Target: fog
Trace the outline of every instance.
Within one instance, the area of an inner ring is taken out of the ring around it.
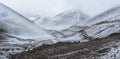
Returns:
[[[106,10],[107,10],[118,5],[119,5],[120,1],[118,0],[0,0],[0,2],[1,2],[6,5],[15,10],[21,14],[27,17],[31,17],[35,15],[39,15],[44,16],[52,17],[64,11],[70,9],[74,9],[72,8],[76,9],[79,9],[88,14],[91,16],[95,16],[95,15],[105,11]]]

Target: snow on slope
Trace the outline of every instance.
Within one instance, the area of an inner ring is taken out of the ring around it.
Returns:
[[[8,39],[10,39],[6,41],[5,39],[5,44],[19,44],[17,45],[26,44],[24,43],[29,44],[30,42],[30,45],[40,45],[46,43],[50,44],[54,42],[60,42],[60,41],[64,42],[83,41],[87,41],[85,40],[84,39],[84,35],[86,35],[90,37],[98,38],[102,38],[106,37],[111,34],[116,33],[120,33],[120,7],[116,7],[109,10],[99,15],[94,17],[94,18],[89,19],[89,16],[82,12],[78,10],[69,10],[62,13],[52,18],[39,19],[41,18],[38,16],[36,16],[32,18],[29,20],[23,16],[11,9],[2,4],[0,4],[0,30],[4,30],[4,32],[0,33]],[[37,40],[37,42],[33,42],[32,40]],[[5,36],[10,36],[10,38],[8,37]],[[21,41],[19,40],[24,39]],[[0,46],[0,47],[4,47],[2,46]],[[37,24],[34,24],[35,23]],[[83,31],[85,32],[82,32]],[[56,38],[53,38],[54,37]],[[82,39],[84,40],[81,40]]]
[[[119,18],[120,14],[119,11],[120,13],[120,6],[118,6],[113,8],[112,8],[94,17],[90,19],[88,24],[86,25],[91,25],[104,21],[111,21],[117,19],[119,19],[120,17]]]
[[[47,32],[42,29],[38,27],[33,23],[26,18],[16,12],[8,7],[2,4],[0,4],[0,28],[5,30],[5,32],[2,32],[5,34],[14,36],[19,37],[25,39],[31,39],[40,38],[49,37],[50,38],[51,37]]]
[[[9,53],[15,53],[23,51],[26,48],[24,47],[28,48],[36,45],[41,45],[45,43],[53,43],[55,42],[51,39],[54,39],[54,37],[48,33],[48,32],[34,24],[33,21],[31,21],[18,13],[10,8],[1,3],[0,4],[0,54],[1,52],[0,57],[0,59],[6,59],[6,55],[7,57]],[[6,51],[6,49],[8,50],[12,50],[10,51]]]
[[[41,16],[37,15],[34,16],[29,18],[30,21],[35,22],[40,19],[41,19]]]
[[[99,58],[102,59],[119,59],[120,57],[120,47],[118,48],[113,48],[109,51],[111,52],[109,52],[105,55]]]
[[[65,29],[69,28],[75,25],[78,26],[82,26],[86,18],[87,20],[88,16],[88,15],[85,14],[78,10],[68,10],[52,18],[48,19],[47,20],[45,23],[39,24],[39,26],[45,29],[52,30],[61,31]]]
[[[86,22],[87,26],[89,26],[89,28],[85,30],[88,35],[89,36],[97,38],[103,38],[111,34],[116,33],[120,33],[120,6],[116,7],[115,7],[99,15],[95,17],[90,19]]]
[[[39,22],[36,22],[38,26],[39,26],[43,28],[49,32],[49,33],[55,37],[57,37],[55,38],[59,41],[64,41],[62,42],[67,41],[82,41],[80,40],[84,37],[82,37],[80,32],[79,31],[86,28],[86,26],[84,26],[85,23],[89,17],[88,15],[79,10],[78,10],[72,9],[74,10],[68,10],[60,14],[59,14],[52,18],[48,19],[42,19],[46,21],[43,21],[43,23]]]

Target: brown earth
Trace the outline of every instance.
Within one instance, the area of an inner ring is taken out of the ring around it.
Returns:
[[[29,51],[20,53],[13,55],[11,54],[9,57],[9,59],[86,59],[84,58],[89,59],[97,59],[97,57],[104,55],[111,50],[111,47],[117,48],[119,46],[113,44],[119,42],[120,42],[120,34],[116,33],[117,34],[113,34],[105,38],[99,39],[95,39],[88,42],[84,42],[80,43],[81,42],[73,42],[75,43],[66,42],[62,43],[62,42],[51,45],[43,45],[39,47]],[[108,46],[110,47],[107,47]]]

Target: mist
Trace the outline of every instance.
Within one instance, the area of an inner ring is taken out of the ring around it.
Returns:
[[[94,16],[101,13],[102,12],[103,12],[111,8],[119,5],[120,1],[118,0],[0,0],[0,2],[1,2],[6,5],[15,10],[26,17],[28,17],[28,18],[33,16],[35,15],[39,15],[43,16],[52,17],[66,10],[76,8],[74,9],[79,9],[84,12],[90,15],[90,16]]]

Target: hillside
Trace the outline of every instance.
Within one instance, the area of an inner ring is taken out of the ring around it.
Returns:
[[[79,42],[70,43],[70,42],[63,43],[59,43],[51,45],[44,45],[42,46],[29,51],[20,53],[13,55],[12,55],[8,58],[13,59],[32,59],[30,58],[35,59],[85,59],[83,58],[92,59],[98,59],[96,58],[102,59],[106,59],[113,58],[111,59],[118,58],[119,58],[120,54],[119,52],[120,48],[120,34],[113,34],[105,38],[99,39],[95,39],[88,42],[79,43]]]

